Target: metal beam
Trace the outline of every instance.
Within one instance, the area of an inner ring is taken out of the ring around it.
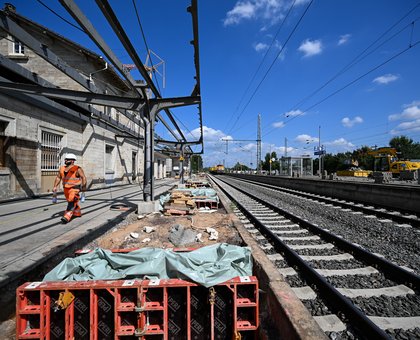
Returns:
[[[44,44],[41,43],[17,24],[1,11],[0,12],[0,27],[20,41],[34,52],[61,71],[63,72],[85,88],[93,92],[99,92],[94,83],[82,76],[80,73],[70,66],[60,58]]]
[[[136,110],[140,107],[143,107],[145,100],[141,98],[132,98],[101,94],[82,91],[69,90],[58,88],[52,88],[29,84],[4,82],[0,82],[0,89],[11,90],[19,92],[58,99],[76,101],[96,105],[100,105],[121,108],[121,109]],[[196,104],[200,99],[199,97],[177,97],[179,98],[149,99],[150,106],[157,112],[164,109],[166,107],[176,107]]]
[[[0,68],[8,69],[14,74],[20,78],[23,78],[33,83],[48,87],[53,87],[54,85],[44,79],[33,72],[31,72],[17,63],[1,55],[0,56]],[[76,110],[82,114],[86,112],[91,116],[92,114],[98,117],[98,119],[102,120],[106,122],[107,126],[115,126],[115,129],[120,131],[122,130],[128,133],[133,133],[133,131],[120,123],[109,116],[98,110],[93,107],[83,103],[75,104],[75,107],[80,106],[80,111]],[[3,81],[7,87],[13,87],[14,85],[11,79],[1,78],[0,81]],[[19,91],[13,90],[14,93]]]
[[[157,109],[158,111],[163,110],[167,108],[172,108],[176,107],[187,106],[197,104],[201,102],[201,98],[198,96],[193,97],[188,96],[190,97],[178,97],[170,98],[154,99],[150,99],[150,103],[153,107],[153,105],[157,105]]]
[[[136,51],[115,14],[112,9],[107,0],[95,0],[98,6],[116,34],[135,65],[157,99],[162,97],[154,84]],[[174,126],[181,137],[182,140],[186,140],[185,136],[170,112],[171,111],[164,109],[167,115],[171,122]],[[159,118],[162,119],[160,116],[159,114]],[[175,139],[177,137],[174,135]]]
[[[128,72],[124,69],[123,65],[120,60],[116,57],[112,50],[103,39],[101,35],[97,31],[89,20],[83,13],[73,0],[60,0],[60,2],[66,9],[69,13],[79,24],[92,40],[105,55],[107,58],[122,75],[128,82],[134,91],[140,95],[140,97],[146,98],[143,92],[139,88],[138,90],[138,85]],[[173,135],[176,140],[178,137],[159,112],[157,115],[159,119],[169,132]],[[182,132],[178,131],[181,135],[182,137]],[[149,84],[146,86],[150,86]]]
[[[198,5],[197,0],[191,0],[191,6],[186,9],[191,14],[192,18],[193,35],[193,39],[191,42],[194,48],[194,56],[195,74],[196,84],[193,91],[191,95],[194,96],[201,96],[201,85],[200,72],[199,41],[198,18]],[[200,138],[203,142],[203,136],[202,113],[202,107],[201,102],[198,105],[199,122],[200,130]],[[204,143],[201,144],[202,148],[198,154],[204,154]]]
[[[124,72],[124,68],[122,63],[114,53],[102,37],[97,31],[94,27],[90,21],[84,14],[73,0],[59,0],[62,5],[73,18],[81,27],[84,31],[98,47],[104,54],[107,58],[121,74],[127,81],[129,86],[132,88],[139,97],[143,98],[143,93],[135,86],[136,82],[135,81],[128,72]]]
[[[48,88],[36,85],[17,83],[8,83],[0,82],[0,89],[7,89],[25,93],[59,99],[83,102],[94,105],[100,105],[132,110],[136,110],[144,105],[144,99],[138,98],[130,98],[96,93],[81,91],[69,90],[58,88]]]
[[[22,28],[10,18],[1,11],[0,12],[0,28],[2,28],[32,50],[34,52],[58,69],[74,80],[82,86],[92,92],[99,94],[100,90],[96,88],[95,84],[83,76],[76,70],[60,58],[44,44],[40,42]],[[140,121],[132,115],[125,112],[121,112],[129,119],[134,120],[135,123],[141,125],[141,121]]]
[[[158,144],[166,145],[170,146],[174,145],[176,146],[180,146],[180,147],[185,145],[186,146],[197,145],[202,143],[202,139],[200,138],[199,140],[195,141],[184,142],[170,141],[158,139],[155,139],[155,142]]]
[[[63,5],[73,17],[104,53],[113,64],[130,83],[134,83],[130,75],[125,72],[120,62],[113,54],[100,35],[96,31],[93,26],[76,5],[73,0],[60,0]],[[108,3],[97,1],[98,6],[102,11],[126,49],[133,57],[132,59],[137,62],[137,66],[144,78],[151,88],[157,98],[160,96],[143,64],[137,55],[134,48],[131,44],[122,27],[119,23],[116,17]],[[193,26],[194,38],[193,42],[194,48],[194,62],[196,70],[196,78],[198,86],[195,86],[194,97],[199,93],[199,70],[198,35],[198,25],[197,4],[196,0],[192,0],[192,5],[188,9],[192,15],[193,21]],[[170,133],[178,140],[178,137],[157,110],[156,115]],[[186,139],[173,118],[169,110],[166,109],[170,106],[163,108],[184,141]],[[202,135],[201,101],[196,101],[199,105],[199,114],[201,137]],[[150,118],[154,120],[154,117],[148,117]]]
[[[108,130],[112,129],[111,131],[120,133],[123,132],[137,139],[139,138],[137,132],[131,130],[122,125],[118,126],[111,124],[103,119],[87,116],[79,112],[73,110],[65,106],[51,100],[47,98],[26,94],[14,91],[4,91],[9,97],[13,97],[19,100],[27,103],[49,112],[55,114],[62,116],[65,115],[69,119],[78,122],[82,121],[90,124],[94,122],[95,124],[104,128]],[[0,80],[4,82],[8,80],[0,76]]]

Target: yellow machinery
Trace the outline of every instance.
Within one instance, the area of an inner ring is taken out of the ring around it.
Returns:
[[[392,172],[393,176],[395,177],[399,176],[402,171],[409,171],[413,172],[420,168],[420,162],[415,162],[407,160],[398,160],[398,153],[395,148],[387,147],[382,147],[374,150],[368,151],[368,154],[374,156],[374,171]]]
[[[372,172],[373,171],[359,169],[355,170],[351,170],[351,169],[349,170],[340,170],[336,172],[337,176],[352,177],[364,177],[366,178],[370,176]]]
[[[359,164],[357,160],[351,159],[352,160],[347,160],[346,163],[348,165],[348,169],[344,170],[340,170],[336,172],[337,176],[354,177],[368,177],[371,175],[372,171],[368,170],[364,170],[360,168],[359,169]]]
[[[210,168],[210,172],[212,173],[221,174],[225,173],[225,169],[224,165],[219,164],[215,166]]]

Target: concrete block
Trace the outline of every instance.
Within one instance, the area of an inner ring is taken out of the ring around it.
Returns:
[[[142,202],[138,203],[138,214],[147,214],[160,211],[159,210],[159,200],[155,200],[157,201]]]

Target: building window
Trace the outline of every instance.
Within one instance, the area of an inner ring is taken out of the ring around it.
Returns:
[[[22,55],[24,55],[25,50],[24,46],[18,39],[14,38],[13,39],[13,54]]]
[[[114,169],[114,146],[108,145],[106,145],[105,148],[105,170],[106,172],[113,171]]]
[[[41,170],[44,171],[58,170],[60,163],[60,156],[62,149],[62,136],[57,134],[51,133],[46,131],[42,131],[41,142]]]

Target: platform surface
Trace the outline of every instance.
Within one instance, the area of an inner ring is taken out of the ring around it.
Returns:
[[[143,201],[143,192],[138,183],[89,191],[86,194],[86,201],[81,203],[82,211],[82,217],[73,219],[69,224],[62,224],[60,220],[67,205],[63,194],[59,194],[57,204],[52,204],[51,195],[40,198],[6,202],[0,204],[0,288],[37,266],[59,254],[62,249],[78,241],[95,231],[122,219],[126,215],[136,210],[138,203]],[[165,192],[173,188],[180,181],[168,178],[155,181],[155,199]],[[123,203],[128,206],[129,210],[116,210],[110,209],[111,205]]]

